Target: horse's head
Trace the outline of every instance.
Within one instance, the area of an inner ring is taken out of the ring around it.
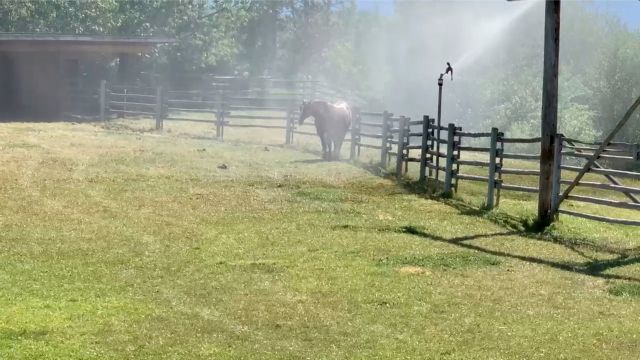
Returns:
[[[303,101],[303,102],[300,107],[300,111],[299,124],[302,125],[305,119],[311,116],[310,111],[310,102]]]

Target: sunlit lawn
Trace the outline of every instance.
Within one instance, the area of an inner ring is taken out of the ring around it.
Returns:
[[[284,132],[229,129],[224,143],[212,139],[216,129],[207,124],[166,123],[164,133],[148,131],[153,122],[124,120],[107,124],[0,124],[0,284],[0,359],[138,359],[142,358],[183,359],[366,359],[513,359],[518,358],[635,359],[640,351],[640,231],[636,228],[607,225],[565,217],[544,235],[522,232],[519,221],[533,214],[536,207],[530,196],[503,195],[499,209],[488,214],[477,209],[485,194],[481,184],[462,183],[456,200],[433,201],[348,162],[319,162],[314,138],[297,137],[294,146],[283,147]]]

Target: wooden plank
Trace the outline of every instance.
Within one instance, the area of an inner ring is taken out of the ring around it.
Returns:
[[[566,199],[575,186],[581,181],[583,177],[592,167],[598,156],[600,156],[602,152],[606,146],[605,144],[609,144],[615,136],[623,127],[628,121],[636,110],[640,105],[640,95],[636,100],[631,106],[616,126],[608,135],[599,147],[595,152],[593,157],[587,160],[587,162],[580,171],[574,180],[572,184],[568,186],[560,197],[557,206],[559,206],[564,199]]]
[[[363,126],[374,127],[381,128],[385,125],[382,123],[377,123],[365,122],[364,121],[360,122],[360,125]]]
[[[217,113],[217,109],[194,109],[176,108],[170,107],[166,109],[169,111],[179,112],[196,113],[200,113],[213,114]]]
[[[502,155],[504,159],[510,159],[531,160],[536,160],[540,159],[540,155],[538,154],[528,154],[508,153],[507,153],[502,154]]]
[[[446,168],[444,167],[436,167],[436,165],[431,163],[427,163],[427,167],[434,170],[444,171],[442,172],[446,171]]]
[[[577,201],[609,206],[614,207],[627,209],[640,210],[640,204],[630,203],[621,201],[606,199],[587,196],[577,195],[573,195],[569,194],[567,197],[567,200]]]
[[[537,143],[541,142],[541,138],[539,137],[536,137],[532,138],[502,138],[500,141],[504,143]]]
[[[226,125],[229,127],[244,128],[254,128],[275,129],[286,129],[286,126],[278,125],[273,125],[253,124],[239,124],[230,122]],[[350,141],[346,139],[345,139],[345,141]]]
[[[523,186],[515,185],[499,184],[500,189],[503,190],[519,192],[533,193],[537,193],[539,192],[538,188]]]
[[[250,110],[259,111],[277,111],[286,112],[290,109],[286,107],[269,107],[265,106],[263,107],[253,106],[231,105],[225,107],[230,110],[239,110],[252,111]]]
[[[463,151],[476,152],[482,152],[486,153],[490,152],[491,149],[487,147],[482,147],[464,146],[458,146],[459,150]]]
[[[384,139],[382,138],[386,135],[382,134],[378,134],[366,133],[361,132],[360,135],[361,137],[365,137],[379,139]]]
[[[636,172],[632,172],[619,170],[606,169],[602,168],[593,168],[589,170],[589,172],[597,174],[618,176],[636,179],[640,179],[640,173]],[[567,165],[563,165],[560,167],[564,170],[579,172],[584,168],[581,167],[571,166]]]
[[[379,145],[367,144],[363,143],[359,143],[358,146],[365,148],[376,149],[380,149],[383,148]]]
[[[147,116],[155,116],[155,113],[150,112],[134,111],[126,110],[112,109],[112,112],[117,113],[121,113],[134,115]]]
[[[586,219],[615,224],[623,225],[640,226],[640,220],[634,220],[615,218],[607,217],[596,215],[581,213],[574,211],[559,209],[558,212],[559,213]]]
[[[215,101],[211,101],[191,100],[184,100],[168,99],[167,102],[170,103],[190,104],[197,104],[212,105],[216,105],[220,102]]]
[[[589,154],[569,151],[565,151],[561,153],[563,156],[574,157],[589,159],[590,159],[595,155],[593,154]],[[597,159],[606,159],[627,160],[634,161],[635,157],[628,156],[610,155],[600,154]]]
[[[611,182],[615,185],[622,185],[620,181],[618,181],[618,179],[611,175],[607,174],[603,175]],[[630,193],[623,193],[630,199],[636,203],[640,203],[640,199],[636,196]],[[593,164],[594,169],[595,168],[604,168],[599,162],[595,161]],[[575,144],[569,140],[565,139],[565,141],[569,146],[573,146]],[[575,151],[580,152],[580,149]]]
[[[146,95],[140,94],[126,93],[114,93],[112,92],[108,94],[111,96],[131,97],[144,98],[151,99],[155,99],[156,95]]]
[[[136,107],[134,106],[139,106],[155,108],[156,104],[144,103],[125,102],[113,101],[109,101],[109,104],[112,105],[125,105],[129,106],[130,105]]]
[[[465,180],[475,181],[480,182],[488,182],[488,177],[478,176],[474,175],[462,174],[454,174],[454,177],[458,179]]]
[[[230,114],[225,117],[232,119],[237,119],[258,120],[280,120],[284,121],[287,119],[286,116],[272,116],[254,115],[234,114]]]
[[[565,138],[565,141],[569,143],[576,143],[586,145],[600,146],[604,143],[602,142],[596,142],[582,141],[577,139],[569,138]],[[636,145],[631,143],[625,142],[614,142],[612,141],[606,144],[609,146],[630,147]]]
[[[582,181],[578,183],[578,187],[585,187],[596,188],[606,190],[616,191],[629,193],[633,193],[635,194],[640,193],[640,188],[637,188],[619,185],[607,184],[605,183],[589,182]],[[570,180],[561,180],[560,182],[563,184],[569,184],[573,182]]]
[[[491,137],[491,132],[459,132],[458,135],[462,137],[471,138],[476,138]]]
[[[490,162],[481,161],[473,160],[463,160],[459,159],[461,160],[455,160],[461,165],[470,166],[487,167],[487,169],[490,165]]]
[[[293,133],[298,134],[304,135],[317,136],[317,133],[307,132],[296,130],[294,130]],[[361,144],[362,147],[365,144]]]
[[[564,148],[572,149],[578,151],[578,152],[587,151],[593,152],[594,151],[598,149],[593,147],[575,146],[567,144],[566,145],[565,143]],[[631,152],[629,150],[621,149],[615,149],[605,148],[602,152],[609,153],[627,153]]]
[[[188,118],[172,117],[168,117],[163,119],[165,121],[178,121],[189,122],[208,123],[214,123],[217,121],[214,119],[207,120],[205,119],[194,119]]]
[[[503,168],[499,170],[502,174],[520,175],[533,176],[539,176],[539,170],[527,169],[506,168]]]

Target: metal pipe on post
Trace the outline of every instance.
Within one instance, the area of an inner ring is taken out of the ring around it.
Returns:
[[[438,92],[438,101],[436,131],[436,148],[435,175],[435,179],[438,180],[439,178],[439,168],[440,160],[439,156],[440,150],[441,128],[441,110],[442,98],[443,76],[445,74],[441,74],[437,81],[438,87],[439,87]]]
[[[554,166],[554,142],[557,132],[558,77],[559,71],[560,20],[560,14],[561,4],[560,0],[547,0],[545,4],[545,29],[542,108],[540,167],[538,208],[538,222],[544,226],[549,225],[554,219],[554,209],[552,205]]]
[[[100,81],[99,104],[99,114],[101,122],[106,120],[105,114],[106,108],[106,80],[102,80]]]
[[[444,193],[447,194],[451,194],[452,185],[453,169],[454,156],[455,140],[455,124],[451,123],[448,126],[447,152],[445,172]],[[436,172],[437,175],[437,169]]]
[[[497,157],[498,129],[494,127],[491,130],[491,136],[489,166],[487,197],[485,204],[485,208],[489,210],[493,209],[494,205],[494,199],[496,183],[495,178],[497,167],[496,159]]]
[[[404,159],[405,142],[407,118],[405,116],[401,116],[399,120],[398,135],[397,147],[396,156],[396,178],[401,178],[402,174]]]

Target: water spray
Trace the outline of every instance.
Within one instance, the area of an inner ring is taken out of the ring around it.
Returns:
[[[437,125],[436,136],[437,139],[436,144],[436,166],[435,177],[437,181],[439,177],[440,149],[441,120],[441,115],[442,93],[443,79],[444,75],[450,73],[452,82],[453,76],[453,69],[450,63],[447,61],[447,67],[444,73],[441,73],[438,79],[437,83],[439,88],[438,95]]]

